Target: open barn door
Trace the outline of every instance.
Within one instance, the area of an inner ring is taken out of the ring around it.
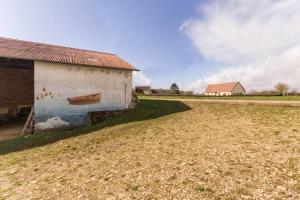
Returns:
[[[3,140],[18,136],[19,136],[31,112],[34,101],[34,62],[32,61],[23,60],[7,58],[0,58],[0,140]]]

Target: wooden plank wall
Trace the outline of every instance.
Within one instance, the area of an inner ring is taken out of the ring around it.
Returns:
[[[28,105],[33,104],[34,92],[34,74],[32,69],[21,69],[9,67],[10,68],[0,68],[0,107],[9,107],[12,105]]]

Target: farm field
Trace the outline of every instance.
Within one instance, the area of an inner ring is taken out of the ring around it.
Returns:
[[[174,95],[164,96],[158,96],[152,95],[154,96],[144,96],[141,98],[146,99],[194,99],[221,100],[254,100],[273,101],[300,101],[300,96],[216,96],[195,96],[178,96]]]
[[[43,134],[20,138],[0,143],[0,199],[228,199],[300,199],[300,108],[294,107],[269,106],[261,105],[236,105],[212,103],[206,103],[198,101],[172,101],[143,99],[137,109],[117,118],[110,119],[98,125],[73,131],[47,133]]]

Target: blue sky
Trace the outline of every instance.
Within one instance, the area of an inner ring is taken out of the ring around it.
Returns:
[[[154,87],[167,88],[174,82],[178,83],[182,88],[201,92],[207,83],[214,82],[239,81],[245,84],[248,89],[260,89],[271,88],[277,82],[287,82],[293,88],[300,88],[298,78],[300,74],[299,67],[295,67],[299,60],[292,57],[298,53],[300,29],[293,27],[298,25],[296,19],[300,19],[299,10],[299,0],[282,1],[262,0],[258,3],[250,0],[241,1],[237,0],[209,0],[204,1],[196,0],[89,0],[82,1],[60,0],[1,0],[0,15],[0,36],[61,45],[107,52],[116,53],[141,70],[141,74],[135,75],[137,84],[150,84]],[[284,78],[275,75],[279,73],[290,77]],[[284,28],[277,28],[284,24]]]

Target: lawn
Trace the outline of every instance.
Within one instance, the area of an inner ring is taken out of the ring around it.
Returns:
[[[254,100],[273,101],[300,101],[300,96],[195,96],[178,96],[173,95],[169,96],[144,96],[141,98],[146,99],[204,99],[223,100]]]
[[[49,133],[16,139],[11,141],[0,143],[0,199],[78,199],[233,199],[300,199],[300,109],[293,107],[267,106],[257,105],[233,105],[182,101],[143,100],[138,110],[132,111],[123,116],[111,119],[95,126],[73,131]]]

